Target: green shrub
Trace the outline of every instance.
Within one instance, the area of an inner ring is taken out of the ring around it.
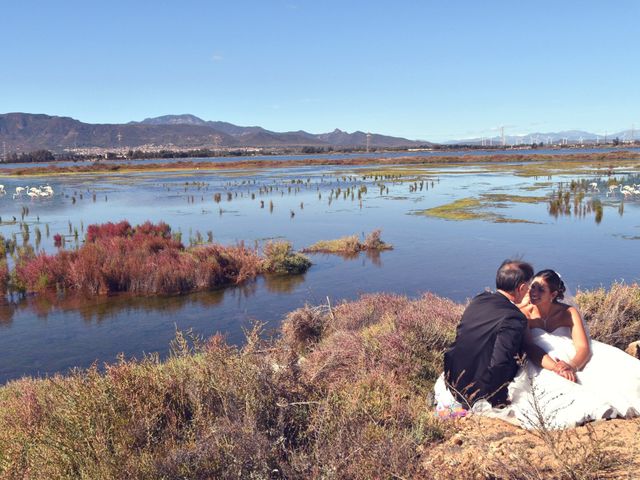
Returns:
[[[311,267],[311,261],[305,256],[299,253],[293,251],[291,243],[284,241],[276,241],[274,242],[269,242],[265,245],[264,250],[265,259],[263,264],[265,272],[280,274],[298,274],[306,272]]]
[[[360,241],[357,235],[353,235],[331,240],[324,240],[317,242],[303,250],[304,252],[315,253],[334,253],[348,255],[354,255],[362,251],[375,251],[388,250],[394,248],[380,239],[381,230],[378,229],[373,231],[366,236],[364,242]]]

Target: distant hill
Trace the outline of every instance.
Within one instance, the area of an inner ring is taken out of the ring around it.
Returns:
[[[0,140],[9,152],[18,151],[24,152],[39,149],[46,149],[58,152],[71,148],[82,148],[97,147],[106,149],[123,147],[136,148],[144,145],[169,146],[180,148],[213,147],[301,147],[308,146],[321,147],[362,147],[367,145],[367,134],[363,132],[348,133],[337,129],[330,133],[312,134],[304,131],[284,132],[273,132],[258,126],[243,127],[220,121],[205,121],[193,115],[169,115],[123,124],[89,124],[67,117],[22,113],[0,114]],[[379,148],[419,146],[428,143],[371,133],[368,145]]]

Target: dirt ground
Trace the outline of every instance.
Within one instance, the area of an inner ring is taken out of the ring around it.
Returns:
[[[459,431],[448,441],[424,452],[424,465],[426,476],[435,479],[450,479],[455,478],[478,479],[640,479],[640,418],[629,420],[614,420],[595,422],[573,429],[561,431],[529,431],[500,420],[471,416],[458,420]]]

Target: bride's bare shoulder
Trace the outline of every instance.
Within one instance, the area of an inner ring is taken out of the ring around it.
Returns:
[[[566,304],[562,303],[558,303],[559,307],[560,306],[561,310],[560,312],[562,316],[571,317],[576,315],[580,316],[580,314],[576,307]]]

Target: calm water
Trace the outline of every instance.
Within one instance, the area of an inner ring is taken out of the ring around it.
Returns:
[[[242,343],[242,329],[258,319],[275,328],[287,312],[304,305],[352,299],[365,292],[384,291],[416,296],[428,290],[462,302],[492,284],[496,267],[505,257],[521,255],[538,269],[552,267],[560,271],[570,290],[607,285],[616,280],[639,281],[640,275],[636,261],[640,235],[640,195],[626,200],[620,213],[621,194],[606,196],[608,177],[576,172],[535,178],[514,175],[518,165],[497,172],[486,166],[465,166],[436,169],[411,167],[384,170],[405,174],[401,179],[376,178],[376,168],[361,167],[345,169],[308,167],[247,172],[98,175],[22,179],[2,178],[7,191],[15,192],[15,187],[48,183],[55,189],[55,197],[33,201],[27,198],[0,197],[1,234],[23,242],[20,218],[29,224],[30,244],[35,245],[36,227],[41,232],[40,250],[54,251],[52,236],[57,233],[66,235],[68,249],[79,243],[88,224],[126,219],[133,223],[165,221],[182,234],[183,242],[211,232],[215,241],[227,244],[242,241],[261,244],[268,239],[286,237],[298,250],[319,240],[366,233],[381,227],[383,239],[396,247],[375,257],[363,255],[349,260],[327,255],[311,255],[314,265],[305,275],[296,277],[263,277],[243,287],[178,297],[133,299],[125,296],[95,299],[34,297],[0,306],[0,382],[26,375],[43,375],[116,359],[120,351],[129,357],[155,352],[165,355],[177,328],[206,336],[223,331],[230,342]],[[499,193],[532,196],[547,196],[572,180],[597,182],[601,193],[587,190],[583,204],[596,200],[602,203],[602,220],[597,224],[593,211],[582,216],[550,216],[547,203],[488,202],[480,211],[535,223],[496,223],[484,220],[448,221],[415,213],[460,199]],[[640,184],[637,170],[619,170],[614,177],[624,182]],[[364,185],[368,189],[359,202],[356,191]],[[348,188],[356,190],[353,198],[343,193]],[[213,200],[216,193],[222,194],[220,203]]]

